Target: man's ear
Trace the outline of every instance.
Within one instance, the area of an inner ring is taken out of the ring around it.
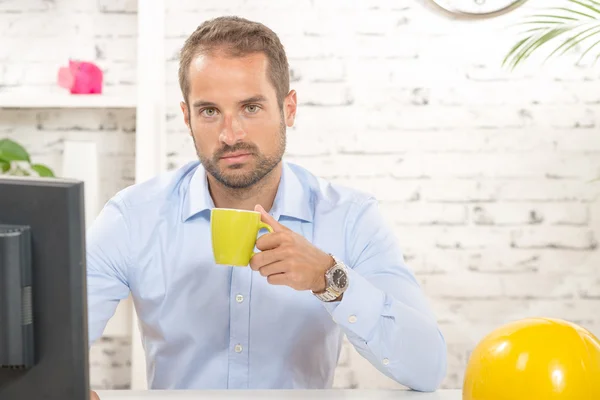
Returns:
[[[184,122],[188,128],[191,134],[190,120],[189,109],[186,103],[187,102],[181,101],[180,103],[180,107],[182,111],[184,119]]]
[[[283,104],[286,126],[291,127],[294,125],[297,108],[297,95],[295,90],[291,90],[285,98]]]

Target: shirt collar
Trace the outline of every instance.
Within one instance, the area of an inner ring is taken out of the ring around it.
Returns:
[[[277,220],[281,216],[289,217],[311,222],[313,219],[313,203],[311,193],[308,187],[304,187],[298,176],[292,168],[287,162],[283,161],[282,175],[273,206],[270,212]],[[203,166],[199,163],[190,180],[187,192],[184,199],[182,219],[184,222],[199,214],[204,213],[209,217],[209,211],[215,206],[209,191],[206,172]]]
[[[215,207],[209,191],[207,180],[206,172],[201,163],[199,163],[194,171],[189,183],[187,192],[185,194],[182,217],[183,222],[187,221],[198,214],[202,213]]]

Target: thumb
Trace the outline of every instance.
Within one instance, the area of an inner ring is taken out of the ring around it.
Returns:
[[[279,223],[275,218],[268,213],[261,205],[256,205],[254,210],[261,213],[261,220],[272,227],[274,232],[277,232],[287,230],[288,228]]]

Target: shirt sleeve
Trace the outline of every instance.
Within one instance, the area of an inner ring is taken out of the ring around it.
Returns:
[[[414,275],[405,264],[401,251],[392,230],[388,227],[379,211],[377,201],[371,198],[350,216],[346,230],[349,285],[340,302],[324,303],[334,320],[342,329],[356,350],[381,372],[402,385],[417,391],[436,391],[445,376],[447,365],[447,353],[446,344],[431,308]]]
[[[127,278],[127,269],[130,259],[130,238],[128,228],[124,218],[122,203],[115,197],[108,202],[87,232],[86,245],[88,320],[89,347],[101,337],[108,321],[114,314],[120,300],[125,299],[129,294],[129,288]]]

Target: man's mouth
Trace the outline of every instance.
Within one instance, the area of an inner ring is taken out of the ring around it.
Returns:
[[[243,162],[250,158],[251,155],[252,154],[246,151],[242,151],[238,152],[228,153],[219,158],[229,164],[234,164]]]

